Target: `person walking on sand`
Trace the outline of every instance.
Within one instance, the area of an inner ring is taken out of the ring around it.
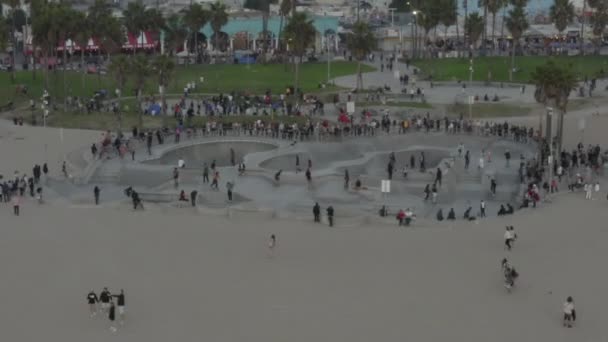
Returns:
[[[113,295],[113,297],[117,298],[117,306],[118,310],[119,322],[120,325],[124,325],[125,309],[125,298],[124,291],[122,288],[120,294],[116,295]]]
[[[110,331],[113,333],[117,332],[117,329],[115,325],[115,315],[116,311],[114,303],[110,298],[109,310],[108,311],[108,316],[110,324]]]
[[[321,209],[317,201],[313,207],[314,222],[319,224],[320,220]]]
[[[17,216],[21,215],[20,214],[20,208],[21,196],[18,195],[18,194],[16,194],[11,197],[12,202],[14,211],[14,215]]]
[[[106,286],[100,294],[99,298],[99,302],[101,302],[101,309],[105,314],[109,308],[110,307],[111,295]]]
[[[327,213],[328,221],[330,227],[333,227],[334,221],[334,210],[332,206],[331,205],[326,209]]]
[[[563,305],[563,314],[564,312],[563,321],[563,326],[565,327],[572,328],[573,324],[576,319],[576,313],[573,299],[571,296],[567,297],[566,301]]]
[[[179,172],[177,168],[174,168],[173,170],[173,174],[174,188],[177,189],[179,185]]]
[[[99,204],[100,192],[100,188],[97,186],[95,186],[94,189],[94,197],[95,205],[97,205]]]
[[[87,295],[87,302],[89,306],[90,313],[90,317],[92,317],[96,316],[97,312],[97,304],[99,300],[97,296],[93,290],[91,290]]]
[[[276,246],[276,238],[275,234],[271,234],[268,244],[269,252],[272,257],[274,254],[274,250]]]
[[[513,242],[514,242],[517,236],[514,231],[514,230],[513,226],[507,226],[504,235],[505,248],[509,251],[511,251]]]

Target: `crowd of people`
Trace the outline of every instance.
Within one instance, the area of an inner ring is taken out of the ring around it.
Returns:
[[[116,323],[117,319],[120,326],[124,325],[125,319],[125,295],[124,290],[121,289],[119,294],[112,294],[105,286],[98,296],[92,289],[86,296],[86,300],[89,307],[90,317],[93,318],[99,314],[102,316],[107,316],[109,328],[111,332],[116,333],[118,329]]]

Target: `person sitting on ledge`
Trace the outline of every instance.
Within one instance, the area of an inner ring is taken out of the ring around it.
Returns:
[[[238,167],[238,172],[239,176],[243,176],[245,173],[246,168],[244,163],[242,162],[241,162]]]
[[[403,209],[400,209],[397,215],[396,214],[396,218],[398,222],[399,226],[402,226],[404,222],[405,218],[405,213]]]
[[[455,220],[456,218],[455,212],[453,208],[451,208],[448,214],[447,219],[450,220]]]
[[[472,208],[470,205],[465,211],[463,217],[463,219],[471,221],[476,219],[475,218],[475,217],[470,215]]]
[[[503,206],[501,203],[500,208],[497,214],[498,216],[502,216],[506,215],[506,210],[504,206],[504,204]]]
[[[275,173],[274,177],[275,181],[278,181],[276,182],[280,181],[280,176],[282,172],[282,169],[279,170],[279,171]]]
[[[355,183],[355,190],[361,190],[362,188],[362,184],[360,180],[361,179],[357,179]]]
[[[178,162],[178,168],[185,168],[186,164],[184,160],[183,159],[179,159]]]
[[[437,213],[436,217],[438,221],[443,221],[444,217],[443,214],[442,209],[439,209]]]
[[[509,203],[507,203],[506,215],[507,214],[512,214],[514,213],[514,209],[513,206]]]
[[[182,189],[179,195],[179,201],[184,201],[188,202],[188,199],[186,197],[185,191],[183,190]]]
[[[386,217],[388,214],[388,210],[384,204],[381,209],[379,211],[379,215],[382,217]]]

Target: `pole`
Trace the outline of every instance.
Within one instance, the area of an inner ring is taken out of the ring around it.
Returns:
[[[329,42],[329,38],[330,37],[326,36],[326,42],[327,60],[327,83],[329,86],[330,80],[330,61],[331,63],[330,55]]]
[[[469,86],[472,86],[473,76],[474,69],[473,68],[473,58],[470,59],[469,76]]]
[[[357,0],[357,22],[359,22],[360,18],[360,0]]]

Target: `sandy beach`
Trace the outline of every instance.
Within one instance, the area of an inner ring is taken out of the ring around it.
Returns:
[[[608,336],[604,312],[608,304],[608,275],[603,271],[608,252],[604,245],[608,234],[605,190],[595,200],[586,202],[582,193],[560,194],[549,204],[519,212],[512,216],[475,222],[438,223],[431,226],[407,228],[388,225],[341,226],[338,208],[335,228],[310,222],[271,218],[253,213],[227,217],[203,214],[190,208],[173,208],[149,205],[145,211],[133,212],[125,201],[124,205],[104,204],[100,206],[67,204],[60,201],[39,205],[28,198],[22,206],[22,216],[14,217],[8,204],[1,205],[0,246],[0,292],[5,293],[0,311],[1,335],[6,341],[203,341],[430,341],[552,341],[600,341]],[[67,130],[52,129],[17,127],[2,120],[0,127],[1,174],[11,174],[16,170],[30,171],[32,164],[48,161],[52,176],[57,176],[63,156],[98,139],[100,132]],[[124,288],[127,298],[127,322],[112,336],[106,317],[89,318],[85,297],[91,289],[98,293],[105,286],[115,293]],[[506,256],[521,274],[513,293],[505,291],[499,263]],[[579,318],[573,330],[561,327],[561,306],[567,296],[574,296]],[[586,132],[585,142],[602,143],[607,120],[601,116]],[[502,238],[505,225],[513,225],[519,237],[512,252],[504,251]],[[277,234],[278,246],[272,256],[267,249],[270,233]],[[566,135],[576,129],[576,119],[566,121]]]

